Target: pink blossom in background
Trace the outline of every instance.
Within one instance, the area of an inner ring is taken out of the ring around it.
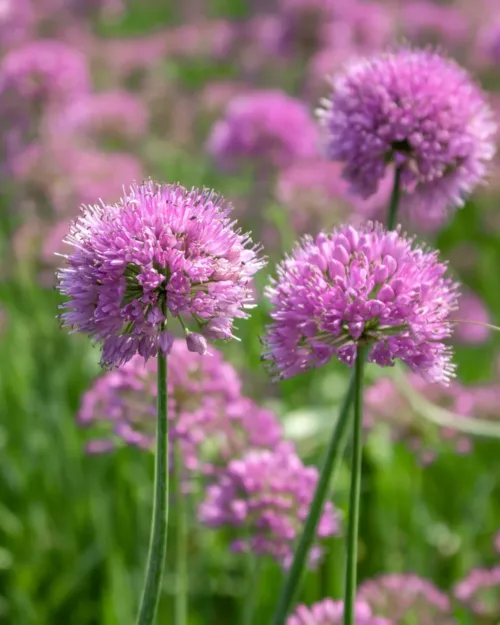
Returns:
[[[477,41],[477,48],[479,53],[484,61],[489,64],[495,69],[500,63],[500,21],[498,18],[489,23],[487,21],[478,34]]]
[[[460,8],[449,4],[440,4],[423,0],[410,0],[402,3],[400,16],[403,35],[411,42],[420,45],[432,44],[439,45],[449,45],[453,46],[464,45],[471,34],[470,24],[467,17]]]
[[[456,341],[468,344],[481,344],[488,340],[491,335],[491,329],[479,324],[490,324],[492,321],[489,312],[482,299],[476,294],[471,291],[465,291],[460,298],[459,307],[456,313],[457,323],[454,336]],[[467,323],[467,321],[474,322],[476,323]]]
[[[310,606],[302,605],[296,606],[294,613],[287,619],[287,625],[342,625],[343,621],[344,606],[342,601],[334,601],[330,598],[326,598]],[[368,604],[361,600],[355,602],[354,611],[355,625],[393,625],[390,621],[380,617],[374,616]]]
[[[134,140],[140,139],[147,131],[149,114],[145,105],[136,95],[123,90],[117,90],[90,94],[86,97],[80,99],[69,107],[53,121],[54,127],[51,132],[65,132],[76,135],[85,139],[93,138],[94,142],[107,137]]]
[[[240,96],[229,102],[224,115],[213,127],[207,142],[207,150],[221,167],[227,168],[245,160],[259,162],[262,166],[285,167],[289,165],[296,159],[313,157],[317,152],[318,133],[313,120],[305,104],[279,90],[263,90]]]
[[[252,552],[258,555],[269,555],[286,568],[291,564],[294,543],[301,531],[308,512],[319,475],[316,468],[304,466],[291,443],[283,442],[273,450],[250,450],[239,459],[231,460],[225,469],[218,474],[217,478],[206,490],[205,498],[199,508],[199,520],[210,528],[235,528],[236,536],[231,545],[233,551]],[[316,532],[317,541],[339,533],[339,521],[332,503],[328,501],[325,505]],[[310,551],[309,565],[314,568],[323,553],[318,542]]]
[[[454,588],[454,596],[465,606],[478,618],[491,619],[491,622],[496,622],[500,617],[500,566],[489,569],[475,568],[461,581]]]
[[[412,573],[395,573],[393,574],[383,574],[376,578],[367,580],[361,584],[358,590],[358,598],[368,604],[375,615],[387,618],[397,624],[416,622],[420,625],[459,625],[452,616],[450,597],[434,586],[432,582]]]
[[[382,377],[366,388],[364,396],[365,411],[363,425],[367,431],[375,430],[381,426],[389,427],[389,435],[394,442],[404,442],[424,466],[432,463],[441,449],[448,448],[459,454],[470,453],[472,443],[469,437],[458,430],[440,428],[417,412],[393,379]],[[416,374],[408,374],[405,379],[414,392],[421,394],[424,399],[432,404],[454,411],[459,415],[474,416],[474,403],[471,399],[470,392],[457,381],[453,381],[448,387],[426,383]]]

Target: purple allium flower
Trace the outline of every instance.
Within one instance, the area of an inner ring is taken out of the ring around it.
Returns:
[[[278,268],[278,276],[265,291],[273,306],[271,313],[273,322],[268,327],[264,343],[264,360],[270,361],[272,370],[281,378],[291,377],[310,368],[322,366],[334,356],[351,367],[355,360],[358,346],[369,346],[369,361],[382,366],[392,366],[397,358],[428,380],[445,383],[454,375],[454,367],[451,363],[451,351],[442,341],[450,336],[452,327],[449,317],[457,305],[457,285],[445,276],[447,266],[438,261],[437,253],[421,249],[398,231],[388,233],[378,224],[368,224],[365,228],[357,230],[350,226],[339,227],[330,234],[320,233],[314,239],[306,235]]]
[[[238,539],[231,544],[234,551],[251,551],[260,555],[270,555],[285,567],[289,566],[292,560],[294,543],[300,532],[307,516],[318,478],[318,471],[313,467],[305,467],[290,443],[283,442],[273,450],[250,450],[241,459],[231,460],[215,482],[209,486],[199,512],[201,522],[212,528],[229,527],[238,529]],[[321,539],[336,534],[339,530],[338,521],[331,502],[326,503],[317,530],[317,538]],[[317,543],[310,553],[310,565],[314,565],[321,555],[321,547]]]
[[[109,138],[113,140],[123,139],[137,140],[147,132],[148,120],[148,112],[142,101],[135,95],[126,91],[115,90],[90,95],[77,101],[65,111],[63,115],[58,115],[54,123],[57,124],[53,131],[64,131],[81,135],[90,134],[98,139]]]
[[[219,472],[221,464],[238,457],[250,448],[273,449],[282,438],[282,429],[274,413],[258,406],[251,400],[241,396],[241,382],[234,368],[214,349],[204,358],[188,350],[184,340],[174,340],[168,362],[168,408],[171,440],[180,442],[185,467],[211,475]],[[77,419],[82,426],[89,427],[98,438],[89,442],[88,449],[92,454],[108,451],[124,443],[146,449],[154,448],[156,417],[156,358],[146,362],[139,356],[135,356],[122,367],[107,372],[96,380],[93,385],[83,396]]]
[[[296,159],[313,157],[317,152],[318,132],[305,104],[279,90],[264,90],[240,96],[230,101],[223,118],[214,125],[207,144],[208,151],[221,165],[226,167],[233,164],[234,160],[257,159],[275,167],[286,167]]]
[[[407,197],[405,203],[417,221],[427,214],[434,221],[443,220],[448,209],[462,205],[465,198],[485,176],[487,163],[495,153],[494,140],[495,126],[492,113],[479,89],[471,80],[466,71],[433,51],[403,49],[395,53],[388,53],[356,62],[334,78],[332,100],[323,100],[324,108],[319,112],[328,157],[344,164],[343,174],[351,185],[353,192],[365,198],[375,193],[388,168],[396,166],[401,170],[401,187]]]
[[[440,428],[420,414],[392,378],[381,377],[365,390],[364,397],[365,406],[363,426],[369,431],[381,426],[389,427],[389,434],[392,440],[406,443],[409,449],[416,454],[422,464],[427,465],[434,460],[439,449],[444,445],[451,447],[457,453],[463,454],[471,451],[472,441],[460,431],[447,428]],[[415,374],[408,374],[406,380],[412,390],[422,396],[426,401],[456,413],[458,419],[460,415],[475,417],[474,401],[471,397],[471,391],[454,380],[447,386],[431,384]]]
[[[0,95],[2,99],[9,98],[13,107],[27,103],[38,108],[48,106],[68,104],[87,94],[89,90],[89,78],[87,66],[84,55],[79,51],[62,42],[54,40],[41,40],[28,43],[9,52],[2,60],[0,67]]]
[[[326,598],[310,606],[300,605],[296,608],[294,613],[287,619],[287,625],[342,625],[344,609],[343,601],[334,601],[330,598]],[[356,601],[354,608],[355,625],[392,625],[388,620],[373,615],[369,605],[362,601]]]
[[[240,401],[241,383],[235,369],[224,360],[219,352],[213,348],[210,356],[202,359],[198,354],[190,353],[183,340],[174,340],[168,361],[168,399],[169,417],[171,421],[170,434],[173,440],[180,439],[189,444],[189,452],[194,453],[194,447],[202,443],[205,426],[225,412],[234,402]],[[101,427],[107,435],[106,439],[116,444],[121,441],[146,449],[154,447],[156,416],[156,382],[157,362],[154,358],[145,363],[140,356],[135,356],[119,369],[107,372],[96,380],[93,385],[83,396],[77,419],[80,425]]]
[[[162,185],[149,181],[140,185],[134,184],[118,204],[87,207],[73,226],[66,242],[74,247],[73,253],[67,256],[67,266],[58,273],[60,292],[70,299],[63,306],[62,325],[87,334],[103,345],[102,364],[121,366],[137,353],[146,359],[156,354],[167,331],[167,316],[192,315],[202,330],[214,319],[222,319],[227,325],[227,339],[231,336],[233,318],[246,318],[245,308],[252,302],[251,278],[265,263],[257,254],[249,236],[236,229],[230,219],[231,206],[226,206],[222,198],[210,191],[193,189],[189,191],[179,185]]]
[[[490,315],[482,299],[471,291],[463,293],[460,298],[459,307],[456,316],[458,321],[455,332],[455,339],[463,343],[476,344],[480,344],[485,342],[489,337],[492,331],[487,326],[478,324],[490,324],[491,320]],[[467,323],[468,321],[474,323]]]
[[[449,598],[429,581],[421,578],[414,574],[386,574],[365,582],[360,587],[358,593],[359,599],[367,602],[375,615],[386,617],[397,624],[414,623],[421,625],[457,625],[451,614],[451,603]]]
[[[461,581],[455,586],[454,591],[456,598],[468,608],[475,616],[490,619],[488,622],[496,623],[500,617],[500,566],[489,569],[474,569]]]

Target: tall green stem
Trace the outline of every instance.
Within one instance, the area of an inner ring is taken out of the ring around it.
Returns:
[[[362,444],[363,385],[365,356],[363,347],[358,347],[355,368],[354,416],[353,446],[351,468],[351,481],[349,503],[349,516],[347,536],[347,558],[345,580],[344,611],[343,625],[354,625],[354,608],[356,595],[357,575],[357,552],[360,506]]]
[[[351,403],[354,395],[356,376],[353,375],[343,402],[338,419],[334,427],[323,464],[314,496],[302,534],[294,555],[294,559],[281,593],[273,620],[271,625],[283,625],[300,582],[307,556],[315,535],[317,525],[323,508],[332,474],[335,472],[341,460],[345,444]]]
[[[167,363],[166,358],[159,350],[157,365],[157,419],[154,494],[151,535],[147,566],[146,578],[137,621],[137,625],[151,625],[155,619],[161,591],[161,584],[166,554],[167,538],[168,506],[168,425],[167,402]]]
[[[396,166],[395,170],[393,186],[389,205],[387,222],[387,226],[388,230],[394,230],[396,226],[396,221],[398,208],[400,199],[401,183],[401,168]]]
[[[248,583],[246,595],[246,600],[242,602],[241,625],[253,625],[254,621],[256,607],[257,603],[259,586],[260,560],[256,554],[249,552],[247,555],[247,579]]]
[[[176,445],[175,454],[175,504],[176,526],[176,582],[175,605],[175,625],[185,625],[187,620],[188,597],[187,580],[187,539],[186,498],[182,491],[182,459],[178,445]]]

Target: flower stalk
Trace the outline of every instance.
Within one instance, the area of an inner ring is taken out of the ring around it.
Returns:
[[[146,578],[137,621],[137,625],[150,625],[154,623],[161,592],[161,587],[167,544],[168,504],[169,493],[168,476],[168,424],[167,391],[167,357],[160,351],[158,355],[157,382],[157,424],[155,465],[154,496],[151,535],[146,574]]]

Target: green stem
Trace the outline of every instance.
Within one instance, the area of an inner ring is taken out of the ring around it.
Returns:
[[[260,560],[254,553],[250,552],[247,555],[248,571],[247,575],[248,579],[248,584],[246,596],[246,601],[242,602],[242,608],[241,625],[251,625],[254,621],[256,607],[258,595],[258,586],[260,567]]]
[[[363,436],[362,427],[363,399],[363,383],[365,356],[363,348],[358,347],[355,368],[354,417],[353,445],[351,473],[351,482],[349,502],[349,517],[347,535],[347,558],[345,578],[344,616],[343,625],[354,625],[354,608],[356,595],[357,577],[357,550],[360,508],[361,472]]]
[[[387,226],[388,230],[394,230],[396,226],[396,221],[398,208],[400,199],[401,183],[401,168],[396,166],[395,170],[393,187],[390,200],[388,212]]]
[[[316,528],[322,511],[331,477],[336,470],[341,460],[345,444],[350,408],[354,394],[356,377],[353,375],[343,402],[338,419],[334,427],[323,464],[314,496],[302,534],[294,555],[294,559],[281,592],[272,625],[283,625],[299,585],[308,553],[315,536]]]
[[[151,625],[155,619],[161,591],[161,584],[166,554],[167,538],[168,504],[168,431],[167,396],[167,362],[165,356],[159,351],[157,366],[157,420],[154,495],[151,534],[145,583],[138,617],[136,625]]]
[[[176,526],[176,582],[175,605],[175,625],[185,625],[187,621],[188,598],[187,577],[187,537],[188,539],[186,520],[186,502],[185,495],[182,491],[182,459],[178,445],[176,445],[175,454],[175,483],[176,487],[175,496]]]

